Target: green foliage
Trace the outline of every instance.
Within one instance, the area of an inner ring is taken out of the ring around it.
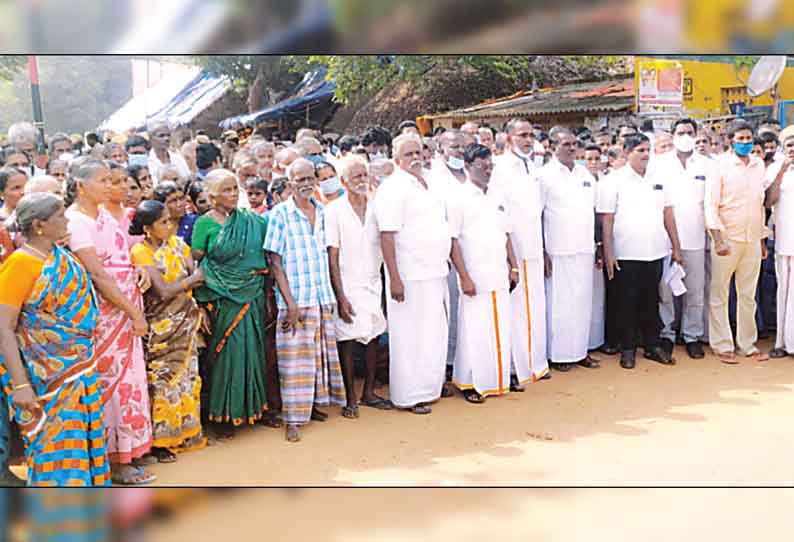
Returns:
[[[131,70],[129,59],[121,57],[61,56],[38,56],[41,99],[46,133],[51,134],[61,131],[80,132],[94,128],[131,98]],[[32,120],[32,108],[30,84],[27,70],[19,70],[13,80],[0,83],[0,131],[5,132],[10,124],[22,120]]]
[[[528,87],[536,80],[543,81],[548,79],[550,74],[542,73],[545,60],[552,57],[541,57],[539,63],[534,55],[394,55],[392,62],[386,62],[383,56],[371,55],[328,55],[311,57],[311,61],[327,65],[329,69],[328,78],[333,78],[337,86],[336,99],[343,103],[349,103],[358,96],[371,94],[399,80],[421,85],[429,80],[423,77],[430,69],[451,70],[473,70],[485,76],[504,79],[507,87]],[[601,72],[605,73],[625,62],[625,57],[595,55],[560,56],[558,64],[564,65],[567,73],[586,72],[590,73]]]
[[[27,57],[20,55],[0,55],[0,80],[7,81],[11,81],[21,70],[27,61]]]
[[[263,77],[263,83],[266,102],[271,101],[296,85],[311,66],[308,56],[294,55],[227,55],[222,56],[197,56],[193,57],[196,64],[209,71],[218,75],[228,75],[232,80],[234,89],[242,95],[246,94],[260,72]]]

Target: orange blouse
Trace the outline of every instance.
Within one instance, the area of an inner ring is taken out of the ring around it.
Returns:
[[[16,251],[0,266],[0,304],[11,306],[18,309],[27,301],[43,269],[44,262],[30,255]]]

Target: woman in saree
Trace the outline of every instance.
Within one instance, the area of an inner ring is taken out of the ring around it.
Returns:
[[[212,333],[208,346],[211,366],[209,419],[217,424],[216,429],[219,438],[232,438],[235,427],[243,423],[254,424],[267,409],[265,371],[265,319],[264,286],[267,267],[263,246],[266,230],[266,219],[237,207],[239,192],[236,176],[227,169],[214,170],[205,178],[204,185],[211,199],[212,209],[196,221],[192,237],[193,252],[205,274],[205,285],[195,291],[196,299],[206,307],[210,316]]]
[[[118,222],[100,206],[108,200],[111,183],[111,172],[103,161],[87,157],[72,165],[67,186],[67,199],[74,202],[65,213],[69,220],[70,248],[87,271],[100,296],[100,322],[96,334],[96,357],[105,415],[107,449],[114,483],[125,485],[150,483],[156,478],[134,462],[149,452],[152,441],[151,415],[142,337],[148,333],[148,325],[144,316],[141,289],[148,287],[148,274],[143,270],[137,269],[132,265],[127,233],[120,230]]]
[[[31,486],[109,485],[109,468],[106,457],[102,405],[96,368],[94,336],[99,315],[96,298],[88,274],[76,258],[55,243],[66,234],[67,223],[63,203],[57,196],[37,192],[22,199],[17,209],[16,221],[27,242],[9,257],[0,269],[0,380],[13,405],[14,416],[23,436],[28,470],[27,484]]]
[[[176,224],[163,202],[149,200],[139,204],[130,227],[130,235],[144,236],[144,241],[133,246],[132,257],[134,265],[145,267],[150,276],[152,286],[144,295],[145,313],[151,328],[145,344],[149,388],[152,405],[153,445],[151,453],[159,462],[168,463],[176,460],[175,452],[202,449],[206,444],[201,425],[200,414],[201,380],[199,376],[197,338],[203,320],[191,290],[203,284],[204,272],[195,266],[188,245],[176,234]]]

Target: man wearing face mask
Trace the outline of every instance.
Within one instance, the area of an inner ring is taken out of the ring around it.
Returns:
[[[755,294],[761,264],[765,250],[764,200],[766,187],[764,163],[759,159],[750,156],[753,146],[753,134],[751,126],[747,122],[738,120],[727,129],[733,150],[719,157],[716,163],[716,173],[710,182],[707,178],[705,202],[705,221],[712,238],[712,278],[710,294],[709,338],[711,347],[724,364],[737,364],[735,351],[755,361],[764,361],[769,358],[757,348],[756,303]],[[734,274],[737,293],[737,330],[735,343],[729,322],[728,307],[730,281]]]
[[[389,318],[390,392],[392,403],[399,408],[409,409],[416,414],[431,413],[430,403],[439,399],[444,388],[449,311],[447,289],[448,264],[451,248],[451,236],[443,202],[422,176],[422,140],[416,136],[402,135],[394,139],[393,150],[397,167],[389,179],[378,188],[374,203],[388,281],[387,313]]]
[[[659,175],[669,182],[673,203],[674,214],[680,241],[685,276],[684,285],[687,291],[682,295],[681,316],[681,336],[686,345],[688,356],[693,359],[702,359],[705,355],[700,342],[704,335],[706,252],[706,232],[704,202],[706,185],[714,176],[713,161],[694,151],[697,126],[694,120],[682,117],[673,123],[673,139],[674,151],[658,158],[655,166]],[[674,296],[670,285],[662,280],[660,291],[661,298],[660,312],[663,328],[661,332],[661,346],[671,356],[677,336],[674,327],[675,311]],[[670,264],[669,259],[665,264],[666,269]]]
[[[554,156],[539,172],[543,210],[544,256],[548,341],[548,357],[551,367],[560,371],[569,371],[575,364],[588,368],[599,368],[598,362],[588,356],[591,313],[589,309],[592,303],[593,275],[595,264],[595,216],[596,186],[592,176],[585,167],[574,163],[577,141],[572,131],[560,126],[554,126],[549,133]]]
[[[649,170],[650,141],[643,133],[625,137],[623,150],[627,156],[627,164],[604,179],[599,187],[597,212],[603,213],[603,237],[604,257],[608,280],[616,280],[620,292],[618,298],[620,326],[619,332],[622,351],[620,365],[626,369],[634,369],[638,334],[642,336],[646,358],[667,365],[675,364],[673,358],[659,346],[659,284],[662,277],[663,260],[672,248],[672,261],[682,263],[680,248],[669,186],[664,177]]]
[[[546,338],[546,303],[545,296],[541,215],[542,209],[540,186],[532,160],[533,133],[531,123],[522,119],[512,119],[506,125],[509,149],[495,161],[490,190],[498,191],[506,199],[510,212],[512,236],[520,277],[518,286],[511,294],[511,312],[512,316],[511,339],[512,366],[511,389],[518,391],[523,390],[523,384],[545,378],[548,373]]]
[[[431,161],[430,173],[427,177],[428,186],[447,204],[454,197],[466,181],[466,173],[464,169],[463,150],[464,135],[457,130],[449,129],[439,136],[439,146],[440,154],[438,158]],[[451,310],[449,321],[447,365],[448,373],[451,373],[455,356],[455,350],[457,342],[457,308],[460,296],[458,284],[458,277],[454,267],[450,266],[450,272],[448,278],[448,286]]]

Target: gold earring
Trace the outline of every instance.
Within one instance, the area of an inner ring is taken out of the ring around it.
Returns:
[[[43,230],[39,229],[38,228],[36,232],[39,236],[43,235]]]

